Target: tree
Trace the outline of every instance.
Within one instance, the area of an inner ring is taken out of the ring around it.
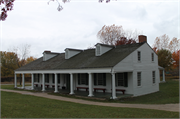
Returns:
[[[98,39],[100,39],[100,42],[104,44],[115,45],[129,44],[136,43],[138,39],[138,35],[137,31],[131,32],[133,31],[126,31],[121,27],[123,26],[117,26],[114,24],[110,26],[108,26],[104,25],[100,31],[99,31],[97,35]]]
[[[7,51],[3,52],[2,51],[0,52],[1,58],[1,76],[14,76],[14,70],[18,68],[16,61],[17,57],[17,56],[18,55],[13,52],[5,52]]]
[[[27,64],[37,59],[38,58],[36,58],[32,56],[31,56],[26,59],[26,63],[24,64]]]
[[[7,12],[13,10],[13,6],[14,4],[12,3],[16,0],[0,0],[1,13],[0,18],[0,22],[1,20],[4,21],[7,17]]]
[[[157,51],[158,58],[158,62],[159,66],[164,67],[166,71],[170,70],[173,63],[172,64],[173,59],[172,61],[172,55],[170,51],[166,49],[162,49]]]
[[[172,57],[174,61],[173,64],[174,69],[175,68],[179,68],[179,62],[180,58],[179,60],[180,56],[180,50],[179,50],[175,52],[173,52]]]
[[[12,10],[13,8],[13,4],[14,6],[13,2],[16,0],[0,0],[1,13],[0,16],[0,22],[2,19],[2,21],[6,20],[7,16],[7,12]],[[60,3],[59,0],[50,0],[48,3],[49,5],[50,1],[56,1],[58,3],[58,7],[57,10],[59,11],[63,10],[63,8]],[[62,0],[63,3],[70,2],[70,0]],[[105,0],[99,0],[100,4],[101,3]],[[106,0],[106,3],[110,2],[110,0]]]
[[[19,47],[14,47],[13,50],[17,55],[18,57],[16,59],[16,63],[18,68],[22,67],[22,66],[26,65],[26,61],[29,55],[30,51],[30,45],[26,44],[23,44]],[[21,80],[23,79],[20,79],[20,86],[21,84]]]
[[[168,35],[164,34],[164,35],[157,37],[156,38],[153,45],[153,49],[157,51],[162,49],[166,49],[170,51],[172,52],[170,53],[172,53],[178,50],[179,48],[180,50],[180,44],[179,46],[180,39],[175,38],[175,36],[170,42],[170,39]]]

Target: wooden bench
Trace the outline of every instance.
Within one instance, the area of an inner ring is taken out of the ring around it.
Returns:
[[[94,88],[94,92],[96,92],[96,90],[103,90],[104,94],[106,89],[104,88]]]
[[[87,92],[89,88],[87,87],[76,87],[78,92],[79,89],[86,89]]]
[[[38,84],[33,84],[37,87],[38,87]]]
[[[116,89],[116,91],[122,91],[123,95],[126,90],[124,89]],[[112,89],[111,88],[111,90],[112,90]]]
[[[48,89],[49,85],[47,84],[44,85],[47,86]],[[42,83],[41,86],[42,88]]]
[[[56,85],[52,85],[52,88],[56,87],[54,86]],[[58,84],[58,89],[60,87]]]

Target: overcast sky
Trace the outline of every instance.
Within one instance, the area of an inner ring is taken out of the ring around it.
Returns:
[[[37,57],[41,57],[44,50],[49,50],[53,52],[64,52],[64,48],[70,48],[85,49],[90,46],[92,46],[98,42],[97,36],[97,32],[101,29],[103,25],[121,25],[126,30],[137,30],[147,36],[147,41],[151,46],[154,42],[155,38],[164,34],[167,34],[171,40],[174,36],[179,39],[180,37],[178,30],[180,29],[180,25],[178,24],[180,16],[179,8],[180,0],[140,0],[136,1],[122,0],[112,1],[109,3],[99,3],[98,0],[72,0],[68,3],[61,3],[64,9],[60,12],[56,10],[58,5],[56,2],[52,2],[48,5],[48,0],[15,0],[14,5],[13,11],[9,12],[6,21],[1,22],[1,34],[1,50],[6,51],[14,47],[21,47],[22,44],[31,44],[30,55]]]

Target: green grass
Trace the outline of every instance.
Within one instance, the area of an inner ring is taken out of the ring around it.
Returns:
[[[104,102],[109,102],[124,103],[141,104],[164,104],[175,103],[179,103],[179,81],[174,81],[170,80],[165,83],[160,83],[159,85],[160,91],[153,93],[141,96],[136,97],[124,98],[116,100],[99,100],[88,98],[83,98],[85,100],[95,101]],[[74,95],[65,95],[52,93],[48,93],[52,95],[57,95],[58,97],[58,95],[67,97],[74,98],[82,99],[82,97],[81,98],[73,96]]]
[[[179,103],[179,81],[170,81],[170,80],[165,83],[160,83],[159,87],[160,89],[160,91],[153,93],[141,96],[130,98],[121,99],[120,101],[124,103],[133,103],[150,104],[162,104],[175,103]]]
[[[28,95],[24,95],[16,93],[7,92],[1,91],[1,117],[4,118],[178,118],[180,113],[176,112],[172,112],[156,110],[144,109],[123,108],[113,107],[98,106],[81,104],[74,103],[56,100],[33,96]]]
[[[108,99],[104,100],[100,100],[84,97],[78,97],[71,95],[64,95],[60,94],[50,93],[48,94],[59,96],[57,95],[72,98],[76,98],[81,99],[93,101],[106,102],[111,102],[122,103],[126,103],[143,104],[164,104],[175,103],[179,103],[179,81],[176,81],[170,80],[165,83],[160,83],[159,85],[160,91],[153,93],[141,96],[129,98],[125,98],[116,100],[112,100]],[[12,85],[2,85],[1,88],[8,89],[14,89]],[[15,89],[16,90],[23,90],[21,89]]]

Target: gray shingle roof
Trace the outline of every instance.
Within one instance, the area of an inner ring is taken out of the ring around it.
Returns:
[[[100,56],[95,56],[95,49],[89,49],[85,50],[78,54],[74,56],[69,59],[65,59],[65,53],[58,54],[58,55],[46,61],[43,61],[43,57],[40,58],[16,70],[17,71],[36,70],[48,70],[67,69],[76,69],[95,68],[101,68],[112,67],[114,66],[121,61],[135,50],[145,43],[135,43],[137,44],[121,45],[115,47],[117,48],[114,48]]]

